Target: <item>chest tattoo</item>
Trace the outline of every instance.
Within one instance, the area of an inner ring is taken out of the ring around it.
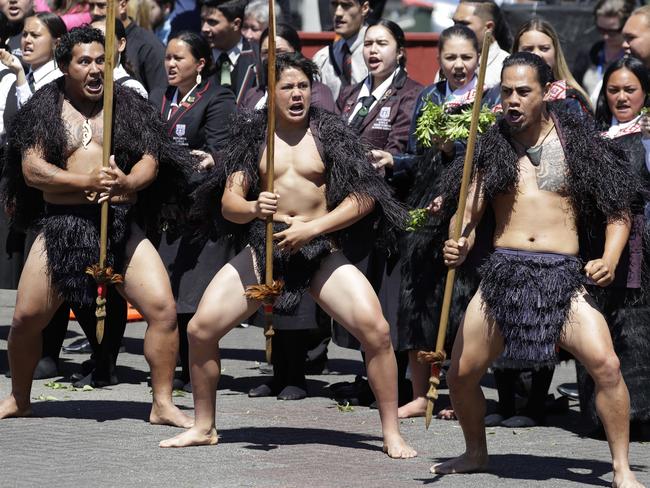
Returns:
[[[563,149],[559,139],[555,138],[542,146],[540,162],[539,166],[535,167],[536,176],[538,187],[541,190],[559,193],[564,192],[566,185],[566,162]]]

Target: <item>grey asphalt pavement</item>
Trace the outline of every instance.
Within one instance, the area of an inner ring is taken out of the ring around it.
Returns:
[[[488,473],[439,477],[429,474],[430,464],[459,454],[463,446],[461,431],[456,421],[434,420],[428,432],[422,419],[401,421],[402,432],[420,454],[413,460],[389,460],[381,451],[378,411],[356,406],[353,412],[341,412],[327,395],[329,383],[352,380],[361,370],[358,352],[330,346],[330,375],[309,376],[310,398],[295,402],[283,402],[274,398],[250,399],[245,393],[268,378],[257,367],[263,359],[263,338],[260,328],[236,328],[222,341],[223,377],[219,387],[217,422],[221,441],[217,446],[164,451],[156,446],[160,440],[178,434],[178,429],[147,424],[151,396],[147,381],[148,369],[142,354],[143,322],[128,325],[125,343],[127,352],[120,356],[118,373],[122,383],[113,387],[88,391],[73,391],[45,386],[50,380],[35,381],[32,392],[34,417],[0,421],[0,488],[22,487],[176,487],[335,488],[371,487],[396,488],[419,486],[489,488],[610,486],[612,477],[607,442],[584,437],[587,430],[575,403],[565,415],[549,417],[549,426],[529,429],[488,428],[491,467]],[[0,371],[7,370],[6,344],[14,297],[11,292],[0,291]],[[650,443],[633,442],[629,456],[640,480],[650,486]],[[67,386],[66,378],[88,357],[83,355],[62,355],[60,384]],[[572,364],[558,367],[552,389],[559,383],[574,381],[575,375]],[[192,398],[189,394],[175,398],[179,406],[192,414]],[[487,376],[484,389],[493,407],[496,394]],[[77,323],[71,323],[66,344],[82,333]],[[4,396],[10,390],[10,380],[0,375],[0,395]],[[447,391],[442,390],[438,408],[448,403]]]

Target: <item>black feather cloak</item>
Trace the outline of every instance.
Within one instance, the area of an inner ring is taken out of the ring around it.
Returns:
[[[369,148],[362,144],[355,133],[349,129],[339,117],[326,111],[312,107],[310,111],[310,126],[317,148],[325,166],[325,195],[328,210],[333,210],[350,194],[360,202],[374,202],[374,211],[364,219],[331,235],[339,242],[348,239],[364,239],[364,230],[370,226],[383,229],[381,235],[387,238],[394,235],[395,231],[405,227],[408,217],[405,207],[394,198],[390,188],[372,166],[369,159]],[[210,230],[220,235],[235,234],[247,242],[248,226],[230,225],[221,215],[221,198],[228,175],[242,171],[249,190],[246,199],[254,201],[262,190],[259,174],[260,157],[266,140],[267,114],[266,110],[240,112],[233,120],[230,141],[221,153],[221,166],[193,194],[194,203],[191,215],[193,222],[209,223]]]
[[[116,163],[126,174],[147,153],[158,160],[158,176],[153,183],[138,194],[138,201],[134,209],[139,222],[156,225],[161,203],[169,198],[186,201],[189,191],[188,181],[196,166],[195,158],[185,149],[174,144],[167,135],[163,121],[153,106],[134,91],[115,84],[114,91],[114,114],[112,152],[115,156]],[[59,78],[38,90],[24,107],[17,114],[8,132],[8,145],[6,149],[1,194],[2,201],[11,214],[12,224],[19,228],[25,229],[36,223],[43,214],[43,199],[40,191],[27,186],[22,173],[22,155],[28,149],[37,147],[41,150],[46,161],[65,170],[68,151],[66,129],[61,114],[63,98],[63,78]]]

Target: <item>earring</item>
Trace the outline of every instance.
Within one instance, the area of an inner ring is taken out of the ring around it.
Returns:
[[[196,78],[196,85],[200,85],[202,81],[201,73],[199,72],[198,71]]]

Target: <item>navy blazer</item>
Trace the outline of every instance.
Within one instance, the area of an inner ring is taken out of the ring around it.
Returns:
[[[168,133],[175,142],[192,150],[198,149],[211,153],[216,161],[216,154],[223,147],[229,136],[230,118],[236,111],[235,95],[229,89],[217,85],[211,77],[196,88],[195,93],[191,96],[175,111],[171,114],[171,105],[176,87],[170,86],[165,89],[157,89],[151,92],[149,99],[160,111],[162,118],[166,121]]]

